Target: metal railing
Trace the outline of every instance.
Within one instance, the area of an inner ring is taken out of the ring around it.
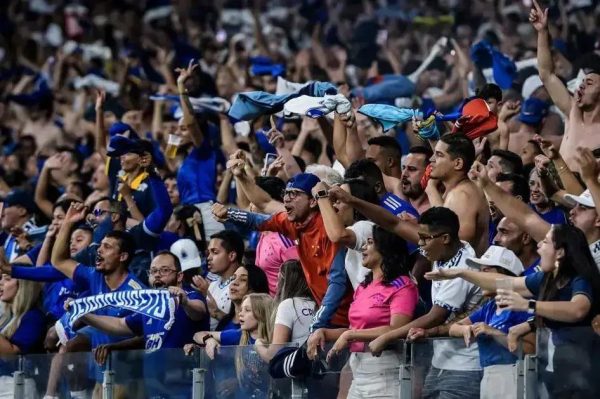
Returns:
[[[190,356],[186,356],[181,349],[166,349],[147,354],[143,351],[113,352],[103,367],[98,366],[90,353],[31,355],[0,359],[0,371],[5,375],[12,375],[14,399],[26,399],[37,397],[31,387],[40,397],[49,389],[55,389],[49,393],[59,397],[92,397],[93,389],[105,399],[134,398],[184,398],[203,399],[244,397],[251,398],[329,398],[340,390],[347,390],[353,381],[348,365],[328,371],[319,377],[275,380],[268,375],[268,363],[258,356],[255,346],[235,347],[222,347],[212,360],[202,349]],[[590,330],[577,329],[569,332],[562,330],[558,333],[543,329],[538,336],[537,355],[517,356],[515,383],[518,399],[540,399],[553,396],[552,392],[574,390],[586,398],[587,392],[595,392],[600,366],[600,338]],[[397,379],[398,397],[404,399],[418,399],[431,363],[431,355],[434,342],[450,338],[435,338],[412,343],[401,341],[393,348],[398,356]],[[582,372],[570,374],[563,370],[579,370]],[[78,396],[69,396],[75,391],[79,392]],[[580,373],[590,380],[579,378]],[[554,372],[562,373],[554,378]]]

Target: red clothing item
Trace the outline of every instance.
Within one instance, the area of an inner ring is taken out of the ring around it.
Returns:
[[[306,280],[316,302],[320,306],[327,290],[329,270],[339,249],[338,245],[328,239],[322,217],[318,212],[305,224],[293,223],[289,221],[284,211],[274,215],[260,226],[259,231],[272,231],[279,232],[297,242],[299,257]],[[334,325],[348,326],[348,314],[349,306],[352,301],[352,290],[348,290],[331,321]]]

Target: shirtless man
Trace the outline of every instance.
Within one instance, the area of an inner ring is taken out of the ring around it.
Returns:
[[[550,37],[548,29],[548,9],[542,10],[538,3],[534,0],[529,20],[538,32],[538,47],[537,51],[539,75],[555,104],[567,117],[565,125],[565,131],[560,148],[560,153],[571,170],[578,170],[575,161],[577,147],[581,146],[593,149],[600,148],[600,135],[596,133],[600,128],[600,70],[589,71],[572,98],[566,87],[554,72],[554,66],[550,50]]]
[[[445,135],[437,142],[432,160],[431,179],[427,189],[429,200],[431,206],[443,206],[452,210],[458,215],[460,222],[459,236],[461,240],[469,242],[479,256],[484,253],[488,246],[489,213],[488,204],[481,189],[469,180],[467,174],[475,158],[475,150],[472,142],[462,135]],[[415,243],[419,243],[418,230],[418,225],[412,222],[395,217],[379,206],[361,200],[333,186],[329,191],[330,198],[347,203],[371,220],[382,227],[397,234],[407,240]],[[435,186],[438,181],[444,186],[445,191],[442,196]]]

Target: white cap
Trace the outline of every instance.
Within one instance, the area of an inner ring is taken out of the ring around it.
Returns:
[[[524,82],[522,88],[522,96],[524,100],[529,98],[538,88],[543,86],[540,76],[536,74],[537,75],[532,75],[527,78]]]
[[[585,190],[582,194],[578,196],[570,194],[567,194],[564,196],[565,200],[573,206],[580,204],[589,208],[594,208],[595,206],[594,201],[589,190]]]
[[[501,267],[511,272],[516,276],[520,276],[524,270],[522,263],[513,251],[500,246],[492,245],[487,250],[480,258],[472,257],[466,259],[466,263],[471,267],[478,268],[481,266]]]
[[[180,239],[171,245],[170,250],[179,260],[181,265],[181,271],[184,272],[188,270],[193,268],[197,268],[201,267],[202,261],[197,247],[193,240],[189,239]]]

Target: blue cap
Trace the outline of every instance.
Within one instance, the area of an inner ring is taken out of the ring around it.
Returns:
[[[129,153],[142,154],[146,152],[153,154],[154,150],[152,144],[147,141],[143,140],[131,139],[124,136],[117,135],[111,138],[108,146],[107,155],[113,157],[118,157],[125,154]]]
[[[33,201],[33,196],[28,192],[22,189],[15,189],[6,196],[4,200],[4,206],[6,207],[19,206],[25,208],[29,213],[33,213],[36,207]]]
[[[528,125],[533,125],[535,126],[540,124],[542,120],[547,114],[549,105],[545,102],[539,99],[533,97],[529,97],[522,105],[519,117],[519,121]]]
[[[289,180],[286,186],[286,189],[295,189],[300,190],[310,195],[313,187],[321,180],[315,175],[310,173],[300,173],[295,176]]]
[[[119,121],[117,121],[110,127],[109,131],[109,135],[112,139],[113,136],[120,135],[126,135],[127,132],[129,132],[128,137],[132,139],[139,139],[139,137],[137,133],[131,126],[123,122]]]

